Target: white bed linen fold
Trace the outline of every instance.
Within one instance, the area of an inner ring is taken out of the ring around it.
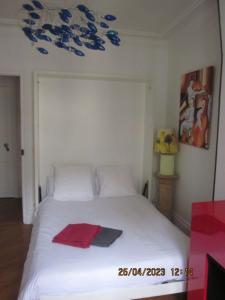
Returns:
[[[181,280],[184,276],[172,277],[171,269],[176,267],[184,269],[187,265],[188,238],[168,220],[151,204],[144,197],[136,196],[101,199],[97,198],[89,202],[57,201],[47,197],[40,206],[39,211],[34,223],[31,242],[25,265],[20,294],[18,300],[39,300],[41,296],[62,296],[76,293],[91,292],[107,289],[148,285],[176,279]],[[108,248],[92,246],[90,248],[84,249],[52,243],[52,238],[67,225],[85,222],[123,230],[123,234]],[[118,276],[118,268],[166,268],[166,276]]]

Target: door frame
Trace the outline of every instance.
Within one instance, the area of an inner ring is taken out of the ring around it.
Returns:
[[[4,72],[0,71],[0,76],[11,77],[15,77],[19,78],[19,89],[20,87],[19,101],[20,113],[19,111],[20,117],[20,145],[21,149],[24,149],[25,131],[24,120],[25,116],[24,112],[25,107],[25,103],[24,98],[25,100],[24,93],[24,77],[25,77],[22,73],[18,72],[7,72],[9,71]],[[28,217],[27,204],[26,206],[27,200],[25,189],[26,183],[27,181],[25,169],[25,161],[21,155],[21,175],[20,173],[21,179],[21,183],[22,203],[22,208],[23,222],[26,223],[30,223],[29,219],[27,222]]]

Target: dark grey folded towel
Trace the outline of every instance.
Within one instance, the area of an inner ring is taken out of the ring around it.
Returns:
[[[122,230],[115,229],[111,228],[102,227],[102,230],[98,233],[94,239],[91,244],[97,246],[103,247],[107,247],[111,245],[122,233]]]

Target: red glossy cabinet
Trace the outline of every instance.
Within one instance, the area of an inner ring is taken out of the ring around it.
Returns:
[[[225,270],[224,272],[225,264],[225,200],[223,201],[193,203],[192,209],[191,239],[189,261],[189,268],[193,268],[193,276],[189,277],[188,282],[188,300],[209,300],[214,299],[216,300],[225,299]]]

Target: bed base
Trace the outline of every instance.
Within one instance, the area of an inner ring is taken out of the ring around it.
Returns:
[[[131,288],[115,289],[107,290],[99,292],[86,293],[70,295],[66,296],[51,296],[41,297],[40,300],[91,300],[89,299],[96,300],[128,300],[141,298],[150,297],[160,296],[172,294],[181,293],[186,291],[186,281],[179,281],[173,282],[163,284],[159,284],[142,287]]]

